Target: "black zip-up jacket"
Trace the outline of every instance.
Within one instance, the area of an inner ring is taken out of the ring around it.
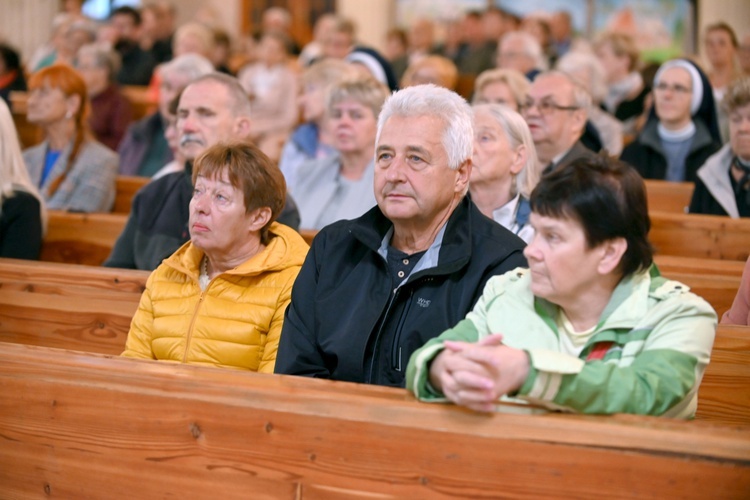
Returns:
[[[403,387],[405,370],[411,354],[429,340],[456,324],[473,308],[489,278],[527,264],[522,252],[525,242],[481,213],[466,196],[449,217],[439,252],[437,266],[412,273],[407,282],[394,290],[386,261],[378,250],[392,225],[377,206],[356,220],[337,222],[321,230],[314,241],[292,291],[292,301],[286,313],[274,372],[373,384]]]

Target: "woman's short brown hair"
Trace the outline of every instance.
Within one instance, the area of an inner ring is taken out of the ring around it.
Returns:
[[[269,240],[268,229],[272,222],[276,220],[285,205],[286,199],[286,183],[283,175],[277,166],[256,146],[248,142],[236,142],[232,143],[219,143],[209,148],[195,160],[192,176],[193,185],[199,176],[217,180],[225,171],[230,184],[243,192],[245,211],[249,213],[261,207],[268,207],[271,211],[271,216],[268,222],[260,231],[261,242],[266,245]]]

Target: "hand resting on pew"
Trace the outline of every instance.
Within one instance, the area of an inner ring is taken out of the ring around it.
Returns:
[[[462,321],[414,353],[407,369],[407,387],[423,401],[449,401],[480,411],[493,411],[499,399],[510,396],[551,409],[597,414],[630,413],[690,418],[696,414],[698,388],[710,356],[718,318],[711,306],[680,283],[659,276],[647,238],[649,223],[643,182],[634,170],[614,159],[582,159],[544,176],[532,194],[530,220],[536,235],[524,251],[530,269],[518,269],[490,279],[474,309]]]

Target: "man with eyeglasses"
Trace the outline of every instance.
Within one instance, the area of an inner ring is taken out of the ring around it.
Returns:
[[[654,78],[654,108],[651,116],[637,138],[624,149],[621,159],[636,168],[644,178],[680,182],[684,181],[695,182],[697,169],[713,154],[720,149],[721,143],[715,105],[709,81],[705,74],[693,63],[685,59],[673,59],[661,65]]]
[[[573,81],[567,74],[557,71],[549,71],[538,75],[531,86],[527,100],[522,107],[522,113],[529,127],[537,152],[540,163],[545,166],[543,175],[580,158],[592,158],[597,155],[579,142],[587,121],[587,110],[591,103],[591,98],[585,89]]]

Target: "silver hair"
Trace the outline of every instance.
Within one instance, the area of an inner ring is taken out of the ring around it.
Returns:
[[[177,74],[184,77],[189,80],[193,80],[213,72],[214,68],[213,64],[206,58],[198,54],[192,53],[179,56],[163,64],[158,68],[162,76],[173,74]]]
[[[519,31],[512,31],[506,34],[501,38],[499,46],[502,47],[503,44],[515,39],[520,40],[523,44],[524,52],[534,60],[535,64],[535,68],[542,70],[548,69],[548,62],[544,54],[541,46],[537,39],[532,35],[525,31],[517,30]]]
[[[474,133],[471,107],[463,98],[454,92],[442,87],[431,84],[424,84],[405,88],[392,94],[385,102],[378,119],[376,140],[378,144],[383,127],[391,116],[410,117],[431,116],[440,119],[444,125],[444,130],[441,142],[448,157],[448,168],[455,170],[472,157]]]
[[[192,81],[188,86],[205,81],[212,81],[218,83],[226,88],[229,94],[232,108],[231,111],[235,117],[251,117],[251,103],[247,93],[236,78],[232,76],[214,71],[214,72],[204,75]]]
[[[570,52],[565,55],[557,62],[556,69],[568,74],[581,85],[589,91],[594,102],[599,103],[606,97],[608,90],[606,82],[606,72],[601,62],[596,56],[590,53],[578,52]],[[585,71],[588,77],[587,81],[583,81],[578,77],[573,74],[579,71]]]
[[[121,67],[121,58],[118,52],[111,48],[110,44],[100,43],[90,43],[82,46],[77,52],[75,64],[78,68],[80,58],[86,55],[90,55],[94,60],[97,67],[104,68],[108,70],[108,77],[110,81],[114,81],[117,74]]]
[[[479,112],[487,112],[503,130],[510,145],[514,150],[523,145],[526,151],[526,161],[522,169],[515,179],[515,191],[528,199],[541,176],[541,169],[537,157],[536,148],[526,121],[521,115],[503,104],[479,104],[473,106],[474,116]]]
[[[571,84],[572,88],[572,101],[571,105],[584,111],[588,117],[588,110],[592,105],[592,98],[588,91],[568,74],[559,70],[550,70],[537,75],[536,79],[554,76],[558,76],[563,78]]]

